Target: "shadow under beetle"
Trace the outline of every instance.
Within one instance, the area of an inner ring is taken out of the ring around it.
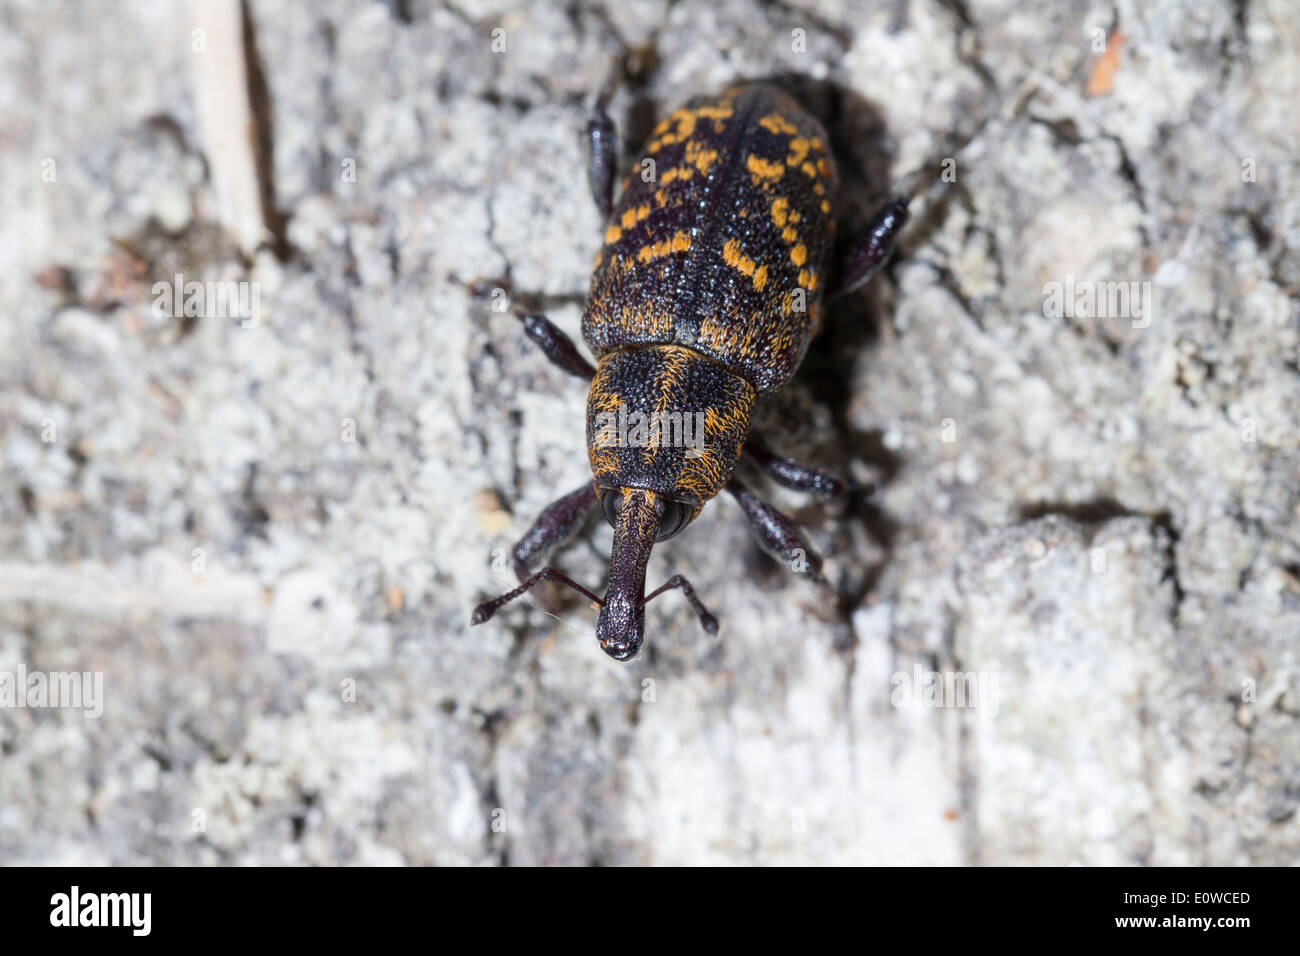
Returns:
[[[793,520],[755,496],[731,473],[744,453],[780,485],[833,498],[844,492],[842,481],[815,467],[769,453],[748,438],[751,411],[759,395],[779,389],[794,374],[822,320],[825,300],[861,287],[887,258],[907,219],[910,196],[892,199],[879,210],[827,290],[838,175],[827,134],[818,121],[781,89],[763,84],[738,84],[716,97],[694,99],[655,126],[638,170],[623,181],[617,205],[613,201],[616,131],[606,112],[614,81],[601,90],[587,131],[590,186],[607,223],[582,321],[583,339],[598,360],[593,368],[562,332],[541,314],[521,314],[524,331],[558,367],[591,382],[587,408],[587,443],[594,480],[549,505],[512,551],[520,586],[475,608],[470,623],[478,625],[543,579],[567,585],[600,606],[596,635],[603,650],[618,661],[630,660],[644,641],[644,605],[665,591],[680,588],[709,634],[717,634],[718,622],[679,574],[646,595],[645,572],[654,543],[673,537],[694,520],[706,503],[724,488],[739,502],[765,551],[790,565],[804,554],[804,572],[820,582],[820,562]],[[604,600],[552,567],[529,574],[549,549],[569,539],[598,500],[614,532],[608,586]],[[698,422],[701,428],[689,441],[670,441],[672,429]],[[649,426],[632,440],[611,424],[636,420]]]

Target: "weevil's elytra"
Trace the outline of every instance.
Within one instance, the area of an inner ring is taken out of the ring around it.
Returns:
[[[514,550],[521,586],[476,608],[471,623],[480,623],[543,578],[564,583],[601,605],[596,634],[603,649],[619,661],[632,658],[643,641],[645,603],[665,590],[680,588],[710,633],[718,624],[680,574],[647,597],[644,576],[653,545],[682,531],[724,487],[738,500],[765,550],[783,561],[806,555],[800,569],[818,581],[820,562],[793,521],[755,496],[732,475],[741,454],[747,454],[775,480],[790,487],[832,496],[842,492],[842,483],[819,469],[768,453],[749,439],[750,417],[756,398],[785,384],[799,366],[821,319],[827,289],[839,179],[825,129],[790,96],[768,85],[738,85],[715,97],[694,99],[657,124],[643,152],[653,176],[628,175],[616,204],[611,202],[613,125],[603,113],[613,87],[603,91],[588,131],[593,192],[607,217],[583,320],[583,338],[598,361],[594,369],[544,316],[524,315],[525,330],[560,368],[590,380],[586,431],[593,482],[550,505]],[[608,590],[603,600],[551,567],[527,576],[546,551],[568,538],[598,499],[614,532]],[[886,204],[836,279],[835,294],[864,283],[887,256],[906,219],[907,197]],[[630,440],[612,422],[649,424]]]
[[[716,99],[693,101],[657,125],[645,149],[657,176],[652,181],[630,176],[607,227],[583,323],[583,337],[599,358],[629,346],[683,344],[765,392],[779,387],[792,375],[803,356],[820,311],[826,263],[834,237],[833,204],[839,180],[822,126],[787,95],[767,86],[741,86]]]

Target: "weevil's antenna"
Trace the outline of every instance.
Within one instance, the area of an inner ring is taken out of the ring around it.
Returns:
[[[667,582],[645,597],[642,601],[642,606],[661,594],[672,589],[681,589],[684,595],[696,613],[703,628],[709,635],[716,636],[719,627],[718,620],[703,604],[696,595],[695,589],[685,577],[679,574],[672,577]]]
[[[578,592],[599,606],[603,606],[603,600],[556,569],[550,567],[546,567],[532,575],[518,587],[495,598],[481,603],[474,610],[471,617],[471,627],[488,621],[499,608],[521,596],[543,579],[564,585]]]

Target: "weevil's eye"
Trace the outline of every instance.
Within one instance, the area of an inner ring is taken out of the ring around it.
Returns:
[[[667,540],[680,532],[689,522],[692,512],[691,507],[671,499],[659,497],[655,505],[659,513],[659,528],[656,538],[656,542]],[[622,489],[607,489],[602,492],[601,503],[606,520],[611,527],[616,529],[624,498]]]
[[[671,499],[663,499],[664,510],[660,518],[659,531],[655,542],[663,541],[673,537],[681,531],[689,521],[692,510],[686,505]]]
[[[621,509],[623,498],[622,493],[617,489],[607,489],[602,492],[601,502],[605,517],[611,528],[616,528],[619,513]]]

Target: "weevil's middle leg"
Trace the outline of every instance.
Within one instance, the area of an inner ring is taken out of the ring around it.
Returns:
[[[696,613],[702,627],[710,635],[716,635],[719,627],[718,620],[703,604],[696,595],[695,589],[685,577],[679,574],[670,578],[667,582],[645,597],[641,602],[643,606],[654,598],[671,589],[681,589],[684,595]]]
[[[538,346],[553,364],[571,374],[589,381],[595,376],[595,368],[579,352],[571,339],[545,316],[539,313],[524,312],[519,314],[526,334]]]
[[[858,241],[845,264],[836,286],[828,295],[828,299],[836,299],[853,291],[865,284],[890,255],[908,219],[908,207],[911,197],[903,196],[891,199],[876,212],[867,231]]]
[[[813,580],[824,585],[828,583],[821,573],[822,559],[810,546],[796,522],[785,514],[758,498],[737,479],[731,478],[726,487],[742,508],[747,516],[763,550],[797,573],[803,573]]]
[[[569,540],[582,524],[583,520],[597,502],[591,482],[586,482],[579,488],[556,500],[541,513],[532,526],[513,548],[514,567],[517,578],[522,582],[530,570],[550,551]]]
[[[587,128],[588,158],[588,180],[594,200],[604,219],[609,219],[613,206],[613,188],[618,158],[617,131],[614,123],[607,113],[608,105],[618,84],[621,73],[621,65],[613,70],[598,95]]]
[[[776,455],[751,440],[744,445],[743,452],[777,483],[797,491],[811,492],[826,500],[835,500],[843,496],[847,487],[842,479],[818,467],[802,463],[795,459]]]

